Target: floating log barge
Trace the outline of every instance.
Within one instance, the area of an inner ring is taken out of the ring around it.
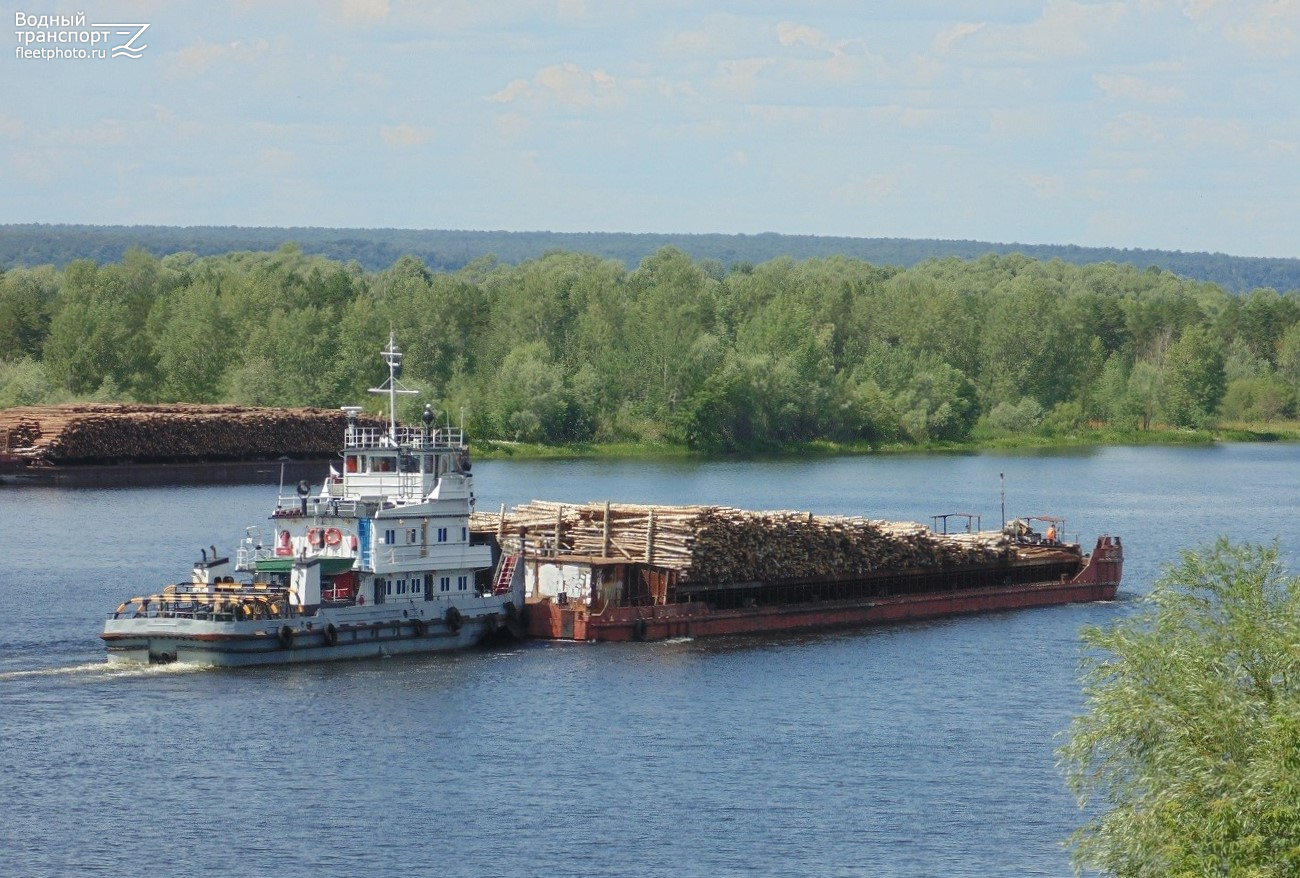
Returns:
[[[482,536],[494,536],[506,555],[515,555],[524,566],[530,635],[542,638],[619,641],[854,625],[1114,598],[1122,575],[1123,548],[1118,537],[1100,536],[1092,554],[1056,538],[1060,519],[1020,519],[1002,531],[940,534],[920,524],[790,511],[755,512],[718,506],[653,506],[606,503],[574,504],[534,501],[507,512],[475,514],[470,528]],[[1045,533],[1034,531],[1031,521],[1049,523]]]
[[[70,404],[0,409],[0,483],[82,485],[217,482],[275,482],[284,464],[284,478],[318,477],[323,462],[337,456],[337,439],[345,430],[346,417],[342,411],[310,408],[290,409],[220,405]]]

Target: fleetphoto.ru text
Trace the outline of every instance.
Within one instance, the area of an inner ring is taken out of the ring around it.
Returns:
[[[147,45],[143,37],[151,25],[147,23],[86,23],[84,13],[78,12],[72,15],[50,14],[37,15],[15,12],[16,58],[20,60],[92,60],[116,58],[140,59]]]

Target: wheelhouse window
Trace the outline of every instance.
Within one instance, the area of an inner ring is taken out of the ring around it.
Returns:
[[[449,592],[451,580],[449,576],[444,576],[439,579],[440,592]]]
[[[444,527],[437,530],[437,539],[439,543],[447,542],[448,538],[448,528]]]
[[[457,587],[459,591],[466,591],[468,588],[468,576],[462,575],[457,577]]]

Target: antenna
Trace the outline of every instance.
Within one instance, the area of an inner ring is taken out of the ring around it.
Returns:
[[[1004,473],[1000,473],[1001,509],[1001,525],[1004,529],[1006,525],[1005,504],[1005,478]]]
[[[381,352],[389,368],[389,378],[384,384],[377,388],[370,388],[369,392],[375,394],[387,394],[389,398],[389,406],[390,420],[389,439],[394,446],[398,445],[396,411],[398,394],[418,394],[419,391],[405,387],[398,381],[403,355],[395,342],[395,332],[390,329],[390,337],[388,347]]]

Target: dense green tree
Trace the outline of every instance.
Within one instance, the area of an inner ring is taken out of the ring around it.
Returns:
[[[1277,546],[1232,545],[1224,539],[1205,551],[1184,551],[1134,613],[1105,628],[1085,628],[1083,674],[1086,712],[1072,723],[1062,754],[1070,787],[1090,817],[1072,838],[1075,865],[1115,876],[1243,876],[1278,878],[1300,874],[1300,650],[1300,580],[1285,574]]]
[[[45,344],[43,361],[50,380],[74,394],[93,393],[107,381],[119,386],[126,385],[132,364],[129,352],[136,345],[131,309],[109,278],[101,278],[101,268],[88,261],[79,261],[69,265],[64,274],[64,284]]]
[[[29,356],[12,362],[0,361],[0,408],[41,404],[49,401],[51,388],[43,366]]]
[[[713,331],[715,320],[715,295],[717,283],[680,251],[666,247],[645,260],[628,278],[629,298],[626,343],[634,373],[640,380],[633,392],[651,411],[665,418],[671,417],[676,408],[691,395],[699,376],[681,353],[692,348],[699,336]]]
[[[219,298],[211,283],[198,283],[186,289],[170,309],[154,346],[161,379],[160,398],[166,401],[213,402],[220,400],[223,376],[233,359],[228,325],[221,312]]]
[[[516,441],[539,442],[556,439],[569,440],[580,438],[565,434],[569,403],[562,370],[552,361],[546,345],[540,341],[531,341],[521,345],[507,355],[501,366],[495,392],[494,421],[499,435]]]
[[[1223,354],[1220,346],[1207,330],[1193,326],[1170,348],[1165,367],[1163,409],[1169,421],[1176,426],[1203,427],[1217,410],[1227,387]]]
[[[16,269],[6,272],[0,280],[0,361],[29,357],[39,357],[49,328],[51,308],[59,290],[61,279],[51,267],[44,266],[34,269]]]

